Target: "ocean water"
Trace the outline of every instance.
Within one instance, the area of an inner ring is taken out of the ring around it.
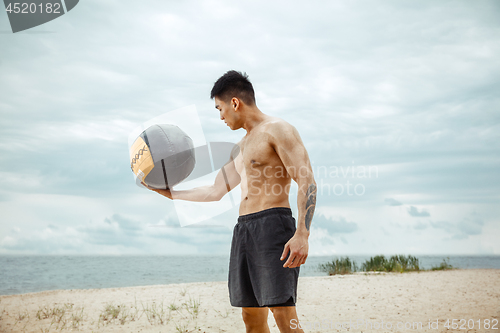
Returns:
[[[225,256],[40,256],[2,255],[0,259],[0,295],[20,294],[47,290],[108,288],[179,283],[221,281],[227,281],[229,258]],[[483,268],[493,268],[500,269],[500,256],[449,256],[448,262],[455,267],[466,269]],[[335,256],[311,256],[301,268],[300,276],[324,276],[327,274],[318,270],[318,265],[332,260]],[[447,256],[423,256],[418,256],[421,268],[429,268],[435,265],[439,265]],[[349,255],[359,266],[371,256]]]

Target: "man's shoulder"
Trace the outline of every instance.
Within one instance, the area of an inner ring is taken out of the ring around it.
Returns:
[[[274,119],[270,120],[265,130],[268,135],[269,142],[274,149],[276,146],[287,147],[291,149],[297,145],[301,145],[302,143],[300,136],[296,128],[292,125],[286,121],[280,118],[274,117]]]
[[[278,134],[276,135],[285,134],[288,132],[291,132],[296,131],[295,127],[286,121],[280,118],[276,117],[271,117],[266,121],[265,126],[265,131],[269,133]]]

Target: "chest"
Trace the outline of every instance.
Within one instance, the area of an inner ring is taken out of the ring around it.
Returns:
[[[261,133],[256,133],[244,139],[241,143],[242,162],[246,168],[254,168],[263,167],[267,165],[274,165],[281,160],[279,158],[272,144],[272,141],[268,134],[260,132]]]

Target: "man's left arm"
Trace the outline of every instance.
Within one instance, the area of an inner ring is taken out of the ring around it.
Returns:
[[[285,245],[281,260],[284,260],[290,252],[288,259],[284,264],[284,267],[294,268],[304,264],[308,255],[308,239],[310,232],[310,228],[316,204],[316,196],[317,190],[312,169],[307,152],[297,130],[291,125],[285,122],[279,122],[273,127],[272,136],[274,142],[271,143],[285,167],[288,173],[298,185],[297,203],[298,207],[298,216],[297,229],[294,235]]]

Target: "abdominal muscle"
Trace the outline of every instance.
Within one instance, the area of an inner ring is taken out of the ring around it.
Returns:
[[[255,174],[248,178],[242,163],[238,169],[241,180],[241,202],[239,210],[239,215],[245,215],[276,207],[290,207],[289,200],[289,194],[291,182],[291,178],[287,177],[280,178],[261,176],[257,178]]]

